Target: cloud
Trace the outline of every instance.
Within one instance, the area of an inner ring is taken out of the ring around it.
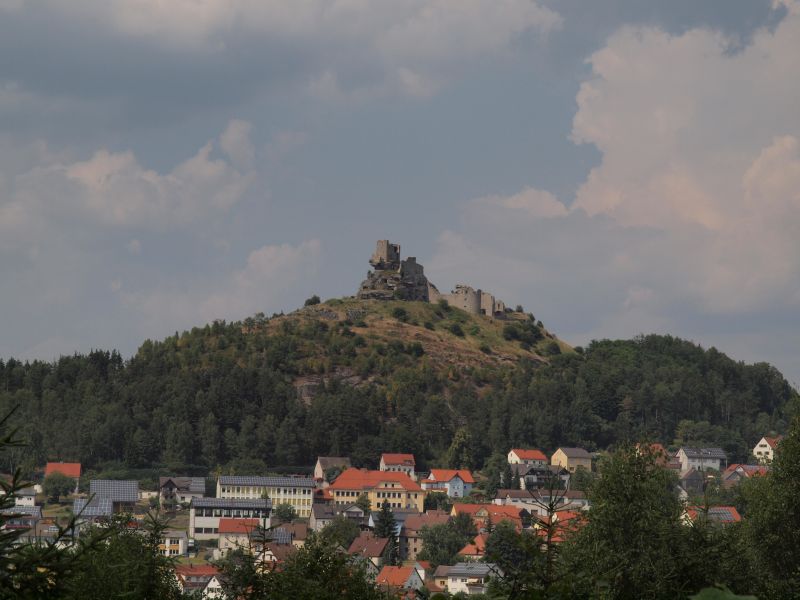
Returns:
[[[788,13],[774,29],[759,30],[745,48],[736,48],[718,32],[697,28],[675,36],[653,27],[624,27],[609,38],[605,46],[590,57],[591,75],[580,87],[571,137],[577,143],[592,144],[602,152],[602,161],[590,172],[568,208],[548,192],[529,188],[515,195],[483,198],[464,204],[459,227],[442,233],[430,270],[437,278],[447,274],[506,296],[507,303],[533,303],[531,308],[557,331],[580,342],[599,336],[617,337],[655,330],[723,341],[735,352],[752,359],[748,346],[752,328],[761,323],[764,335],[781,332],[786,324],[770,321],[768,314],[797,314],[800,304],[800,130],[797,112],[800,101],[800,64],[800,3],[787,1]],[[764,357],[784,365],[796,379],[800,373],[800,356],[788,357],[776,354]],[[515,273],[510,283],[497,273]]]
[[[223,102],[266,91],[306,88],[325,98],[363,99],[386,94],[428,96],[477,61],[489,60],[512,52],[515,42],[529,33],[542,37],[561,26],[559,14],[530,0],[399,0],[395,2],[374,2],[367,0],[312,0],[298,3],[273,0],[75,0],[68,3],[46,0],[41,3],[6,3],[0,30],[0,50],[26,47],[37,31],[53,32],[40,44],[53,45],[63,72],[74,76],[51,77],[51,65],[32,59],[27,70],[11,63],[4,77],[25,95],[38,94],[43,85],[51,86],[42,95],[106,96],[121,104],[132,95],[163,95],[187,103]],[[197,90],[198,80],[215,80],[219,85]],[[106,55],[121,54],[109,73]],[[89,85],[80,85],[88,73],[94,74]],[[98,49],[106,50],[103,61],[98,60]]]
[[[249,125],[242,121],[232,121],[221,137],[220,145],[231,161],[212,158],[214,143],[210,141],[201,147],[195,155],[163,174],[142,166],[133,152],[113,152],[106,149],[98,150],[87,160],[63,161],[44,152],[37,164],[25,168],[22,172],[4,174],[11,190],[0,205],[0,230],[16,236],[31,237],[31,233],[44,234],[48,223],[63,219],[116,227],[141,227],[160,230],[189,223],[228,211],[243,195],[257,175],[252,169],[253,151],[248,137]]]
[[[121,297],[126,309],[135,312],[141,319],[146,335],[158,337],[176,329],[187,328],[218,319],[242,319],[260,311],[268,314],[294,307],[298,297],[312,294],[321,257],[321,242],[315,238],[298,244],[266,245],[251,252],[242,267],[216,277],[176,287],[134,292],[122,292]]]

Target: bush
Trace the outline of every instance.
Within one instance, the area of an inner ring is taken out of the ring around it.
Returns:
[[[392,312],[392,316],[396,319],[402,322],[406,322],[408,319],[408,314],[406,310],[402,307],[396,307]]]
[[[545,349],[545,353],[550,356],[561,354],[561,350],[557,342],[551,341],[546,345]]]
[[[491,347],[488,344],[484,343],[480,345],[480,351],[488,355],[492,353]]]
[[[313,296],[305,300],[304,305],[305,306],[311,306],[315,305],[320,304],[321,301],[319,296],[317,295],[313,295]]]
[[[433,330],[435,329],[434,325],[430,321],[426,321],[425,323],[424,321],[424,327],[429,330]]]
[[[460,325],[457,323],[452,323],[448,328],[449,331],[453,334],[459,337],[464,337],[464,332]]]

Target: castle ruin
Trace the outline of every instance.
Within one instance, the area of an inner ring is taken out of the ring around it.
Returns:
[[[357,295],[358,299],[392,300],[415,300],[435,303],[443,299],[450,305],[472,314],[498,317],[504,315],[506,309],[504,303],[489,293],[460,283],[448,294],[443,294],[425,277],[423,266],[417,262],[414,256],[401,261],[400,245],[391,243],[387,240],[378,240],[375,251],[369,261],[374,270],[367,273],[367,278],[361,283]]]

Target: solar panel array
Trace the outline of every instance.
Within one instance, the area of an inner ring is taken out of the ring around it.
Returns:
[[[18,515],[26,517],[31,517],[39,519],[42,515],[41,510],[41,506],[15,506],[7,509],[0,510],[0,513],[7,515]]]
[[[272,477],[250,476],[220,476],[219,481],[220,485],[251,486],[276,487],[314,487],[314,480],[310,478],[292,477]]]
[[[291,533],[283,528],[277,528],[267,532],[267,536],[270,541],[274,543],[285,545],[291,544],[292,540]]]
[[[726,508],[714,507],[710,507],[708,510],[708,517],[713,520],[721,522],[732,522],[735,520],[730,510]]]
[[[75,499],[73,507],[73,512],[77,517],[78,513],[82,517],[86,518],[104,516],[111,516],[114,512],[111,498],[93,497],[90,502],[88,499]]]
[[[136,502],[138,499],[138,482],[134,480],[91,480],[90,485],[90,493],[103,498],[108,498],[115,502]]]
[[[191,503],[192,507],[199,508],[272,508],[272,501],[268,499],[244,499],[222,498],[193,498]]]

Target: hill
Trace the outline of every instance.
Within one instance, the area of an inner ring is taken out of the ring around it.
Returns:
[[[766,364],[747,365],[669,335],[595,342],[584,350],[562,343],[530,315],[510,312],[505,319],[491,319],[433,303],[339,300],[308,306],[293,313],[267,318],[261,315],[235,323],[217,322],[157,341],[146,341],[129,361],[107,350],[64,357],[54,363],[0,361],[0,412],[19,407],[12,418],[31,445],[13,452],[1,469],[21,464],[29,471],[51,459],[79,460],[88,468],[111,470],[156,469],[199,474],[220,469],[230,472],[281,471],[281,466],[310,465],[318,454],[350,455],[357,465],[374,465],[381,451],[413,451],[423,466],[466,460],[471,467],[481,467],[494,454],[506,452],[510,446],[530,445],[550,450],[560,445],[581,445],[600,450],[624,440],[645,437],[665,443],[721,444],[739,461],[762,434],[784,430],[789,415],[797,411],[799,397],[777,370]]]

